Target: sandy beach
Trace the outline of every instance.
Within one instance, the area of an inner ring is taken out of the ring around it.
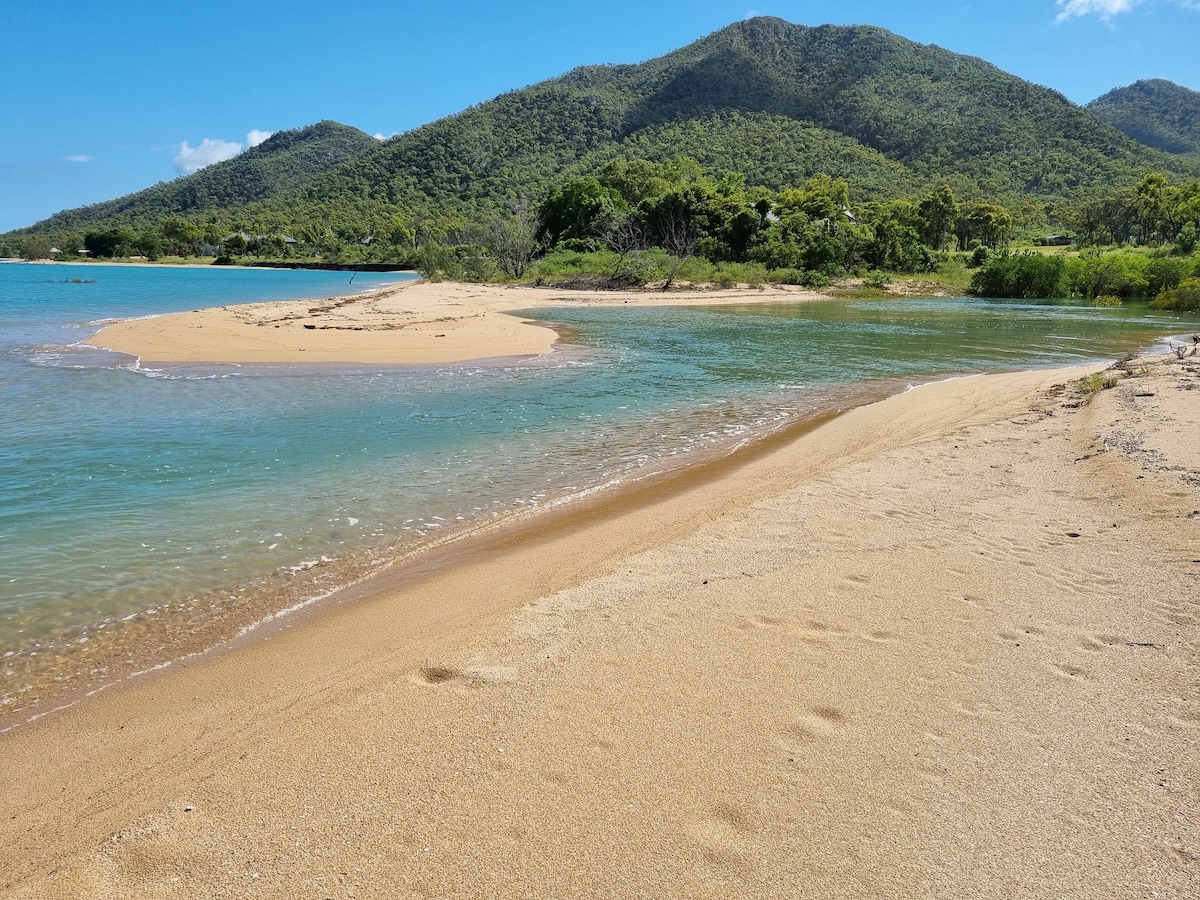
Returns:
[[[290,364],[298,363],[435,364],[536,355],[547,352],[558,338],[554,330],[503,313],[507,311],[558,305],[696,305],[818,299],[820,295],[793,289],[654,292],[593,292],[420,281],[381,291],[321,301],[287,301],[219,307],[121,322],[102,329],[86,343],[139,356],[143,363]]]
[[[849,412],[756,454],[473,544],[429,567],[362,588],[362,595],[244,647],[142,679],[0,737],[5,782],[0,827],[0,895],[7,897],[358,897],[1185,898],[1200,892],[1200,672],[1196,658],[1200,561],[1200,365],[1171,358],[1142,366],[1113,388],[1085,398],[1074,382],[1093,368],[996,375],[940,382]]]

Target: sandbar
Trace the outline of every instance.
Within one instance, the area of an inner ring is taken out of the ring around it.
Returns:
[[[88,344],[134,355],[145,364],[319,364],[336,363],[429,365],[500,358],[537,356],[548,352],[559,337],[551,328],[510,315],[504,311],[565,304],[622,305],[694,305],[810,299],[820,295],[794,290],[746,290],[658,292],[593,292],[419,281],[375,292],[317,301],[282,301],[224,306],[124,321],[105,327],[87,340]]]
[[[1200,886],[1200,667],[1196,658],[1200,564],[1200,365],[1171,358],[1135,365],[1135,375],[1090,397],[1075,382],[1094,368],[980,376],[932,384],[840,415],[770,451],[642,498],[600,504],[586,514],[502,536],[419,578],[398,581],[235,651],[144,678],[1,737],[0,894],[6,897],[312,897],[1063,898],[1196,897]]]

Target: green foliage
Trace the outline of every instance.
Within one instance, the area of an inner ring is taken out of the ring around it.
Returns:
[[[552,246],[564,240],[597,240],[603,238],[616,224],[627,208],[627,202],[615,188],[602,186],[594,176],[573,179],[553,190],[540,208],[538,235]]]
[[[889,201],[912,195],[929,201],[913,226],[932,249],[942,249],[949,233],[999,247],[1011,225],[1044,222],[1056,195],[1092,199],[1099,191],[1133,185],[1147,170],[1185,178],[1200,173],[1194,159],[1168,156],[1137,143],[1052,91],[1026,82],[983,62],[870,27],[804,27],[768,17],[737,23],[674,53],[636,65],[589,67],[504,95],[381,144],[360,132],[329,122],[278,135],[232,160],[119,200],[61,214],[35,227],[40,233],[101,232],[123,225],[162,230],[167,219],[180,218],[203,231],[199,240],[164,236],[163,252],[213,250],[233,231],[270,239],[286,233],[302,241],[306,256],[365,252],[338,249],[371,237],[366,258],[400,258],[430,240],[464,242],[464,223],[480,224],[518,198],[543,199],[580,179],[593,178],[633,208],[711,175],[720,209],[705,199],[701,228],[713,242],[697,249],[709,259],[735,260],[756,241],[746,209],[757,205],[756,189],[779,193],[821,175],[851,181],[861,200]],[[883,235],[837,236],[847,253],[806,238],[805,265],[824,255],[823,265],[918,267],[911,240],[885,225]],[[598,239],[607,210],[581,208],[548,226],[554,239]],[[1011,210],[1010,224],[978,207],[951,209],[955,198],[986,198]],[[827,210],[798,207],[810,224],[828,221]],[[720,183],[728,171],[745,176],[740,190]],[[605,201],[589,182],[590,202]]]
[[[1184,154],[1200,150],[1200,92],[1160,79],[1137,81],[1129,86],[1113,90],[1089,104],[1086,108],[1099,118],[1137,141],[1170,154]]]
[[[1074,384],[1085,403],[1090,402],[1098,392],[1116,387],[1120,380],[1120,376],[1113,372],[1100,372],[1089,375],[1077,380]]]
[[[1120,297],[1112,295],[1101,295],[1096,297],[1091,301],[1090,306],[1098,308],[1116,308],[1122,306],[1122,301]]]
[[[1031,252],[1015,253],[1002,252],[993,256],[971,277],[970,292],[981,296],[997,298],[1046,298],[1067,296],[1064,259],[1057,256],[1045,256]]]
[[[1149,304],[1152,309],[1194,312],[1200,312],[1200,277],[1191,277],[1182,281],[1177,287],[1160,292]]]
[[[1107,295],[1123,297],[1145,296],[1149,288],[1149,258],[1143,255],[1130,253],[1112,254],[1088,253],[1066,260],[1066,277],[1070,294],[1091,298]]]
[[[1174,242],[1178,253],[1189,255],[1194,248],[1197,231],[1200,227],[1200,180],[1195,179],[1176,185],[1161,171],[1153,171],[1146,174],[1127,190],[1119,193],[1090,199],[1081,203],[1070,212],[1072,223],[1079,233],[1080,243],[1086,246],[1131,243],[1145,245],[1159,245]]]
[[[1176,237],[1175,249],[1180,255],[1189,256],[1194,253],[1200,241],[1200,232],[1195,221],[1188,220],[1181,228]]]

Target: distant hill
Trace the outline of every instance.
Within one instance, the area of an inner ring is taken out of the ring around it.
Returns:
[[[773,17],[741,21],[671,54],[640,64],[579,68],[562,77],[508,94],[406,134],[318,179],[314,195],[333,201],[363,189],[369,198],[416,204],[472,203],[540,193],[554,179],[589,170],[617,153],[659,160],[683,152],[716,165],[736,166],[756,181],[775,187],[821,171],[850,176],[860,195],[918,191],[939,180],[950,180],[961,192],[992,195],[1053,194],[1083,187],[1131,181],[1150,168],[1178,168],[1178,164],[1102,122],[1055,91],[1028,83],[984,61],[909,41],[878,27],[798,26]]]
[[[1200,151],[1200,92],[1162,79],[1140,80],[1129,86],[1118,88],[1089,103],[1087,109],[1099,118],[1136,140],[1167,153],[1176,154],[1194,153]]]
[[[159,184],[127,196],[56,214],[28,230],[49,231],[78,229],[119,224],[141,225],[169,216],[193,217],[210,212],[222,212],[303,189],[317,177],[349,159],[378,147],[378,140],[354,128],[331,121],[323,121],[310,126],[276,133],[262,143],[229,160],[208,166],[186,177]]]
[[[329,122],[276,137],[235,159],[119,200],[61,214],[36,226],[36,230],[77,229],[111,221],[148,221],[166,214],[194,215],[220,209],[231,221],[282,221],[310,231],[382,229],[399,218],[470,217],[519,197],[536,201],[565,178],[595,172],[617,156],[662,161],[684,153],[712,169],[744,172],[749,183],[779,188],[822,172],[850,179],[855,201],[918,194],[947,181],[959,197],[1009,198],[1064,195],[1131,184],[1150,169],[1195,177],[1200,161],[1164,153],[1135,140],[1051,89],[1031,84],[982,60],[911,41],[875,26],[800,26],[772,17],[739,22],[672,53],[640,64],[580,67],[559,78],[516,90],[380,144],[360,132]]]

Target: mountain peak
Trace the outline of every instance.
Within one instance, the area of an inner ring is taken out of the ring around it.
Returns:
[[[1200,92],[1164,79],[1145,79],[1124,87],[1116,88],[1088,104],[1087,108],[1099,118],[1138,141],[1170,154],[1184,154],[1200,152]]]

